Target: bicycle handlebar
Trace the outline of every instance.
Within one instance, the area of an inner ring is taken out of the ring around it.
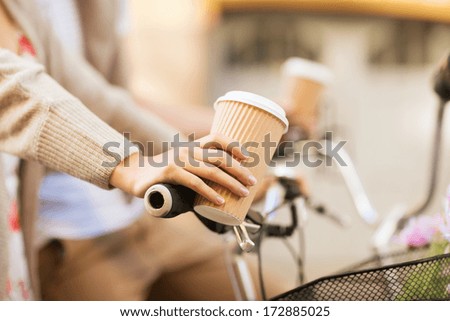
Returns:
[[[148,213],[157,218],[173,218],[181,214],[188,212],[193,212],[202,223],[210,230],[216,233],[221,234],[226,233],[234,227],[215,222],[195,213],[193,206],[195,196],[195,192],[185,186],[168,184],[155,184],[146,191],[144,198],[144,204]],[[286,188],[285,203],[291,203],[291,208],[292,220],[290,225],[284,226],[269,224],[265,224],[266,232],[268,236],[277,237],[286,237],[291,236],[297,226],[297,220],[296,209],[292,202],[296,198],[302,195],[295,180],[282,177],[278,181]],[[250,210],[247,216],[246,221],[251,224],[261,226],[264,224],[263,220],[260,213]]]

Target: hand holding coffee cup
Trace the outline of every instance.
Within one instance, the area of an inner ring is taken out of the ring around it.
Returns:
[[[308,138],[312,137],[316,130],[318,119],[318,105],[321,94],[325,86],[331,82],[332,75],[328,68],[321,64],[301,58],[293,57],[286,60],[282,67],[282,83],[281,102],[288,116],[291,125],[300,127]]]
[[[284,110],[278,105],[270,100],[255,94],[239,91],[232,91],[217,100],[215,104],[216,111],[211,130],[211,134],[221,134],[236,140],[249,154],[249,158],[241,162],[242,166],[248,168],[258,182],[263,178],[268,164],[274,153],[282,135],[287,131],[288,123]],[[199,214],[211,220],[228,225],[238,225],[242,223],[251,205],[257,191],[258,184],[249,188],[249,195],[245,197],[240,197],[214,182],[209,181],[206,183],[225,199],[224,204],[218,205],[197,194],[194,204],[194,210]]]

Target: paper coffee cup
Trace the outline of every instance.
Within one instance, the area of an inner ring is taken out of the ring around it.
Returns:
[[[321,64],[304,59],[294,57],[288,59],[282,66],[282,84],[281,101],[286,110],[292,125],[300,126],[310,138],[315,131],[317,125],[318,113],[318,103],[322,92],[325,86],[331,82],[332,78],[332,74],[328,68]]]
[[[240,91],[232,91],[217,100],[215,106],[216,113],[210,133],[219,133],[238,141],[250,154],[250,159],[240,163],[249,169],[259,182],[263,179],[268,162],[274,153],[282,135],[287,131],[288,123],[284,110],[277,104],[259,95]],[[220,206],[209,201],[200,195],[196,197],[194,204],[194,210],[199,214],[213,221],[228,225],[238,225],[242,223],[251,205],[256,193],[258,184],[249,188],[250,194],[246,197],[240,197],[232,193],[228,189],[213,182],[206,182],[225,199],[225,203]],[[263,146],[264,139],[269,133],[271,147]]]

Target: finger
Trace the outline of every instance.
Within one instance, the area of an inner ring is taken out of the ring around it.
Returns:
[[[258,183],[256,179],[248,168],[242,166],[239,161],[235,159],[230,155],[224,151],[220,150],[207,150],[199,148],[195,148],[192,156],[197,160],[211,164],[221,168],[229,174],[247,186],[252,186]]]
[[[200,161],[195,161],[197,162],[196,166],[188,165],[184,169],[195,175],[214,182],[226,188],[236,195],[240,197],[245,197],[249,195],[249,190],[236,179],[232,177],[228,174],[217,167]]]
[[[186,186],[215,204],[220,205],[224,205],[225,201],[221,195],[220,195],[205,183],[202,179],[195,175],[183,169],[179,168],[174,174],[172,179],[174,183]]]
[[[239,142],[221,134],[215,133],[216,134],[211,134],[199,140],[201,148],[213,148],[220,149],[226,151],[235,157],[241,160],[245,160],[249,158],[246,154]]]

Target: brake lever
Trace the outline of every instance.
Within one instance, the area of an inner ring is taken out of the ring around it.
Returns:
[[[252,251],[255,246],[255,244],[251,239],[248,234],[245,224],[240,224],[242,225],[233,226],[233,229],[240,247],[244,252],[248,252]]]

